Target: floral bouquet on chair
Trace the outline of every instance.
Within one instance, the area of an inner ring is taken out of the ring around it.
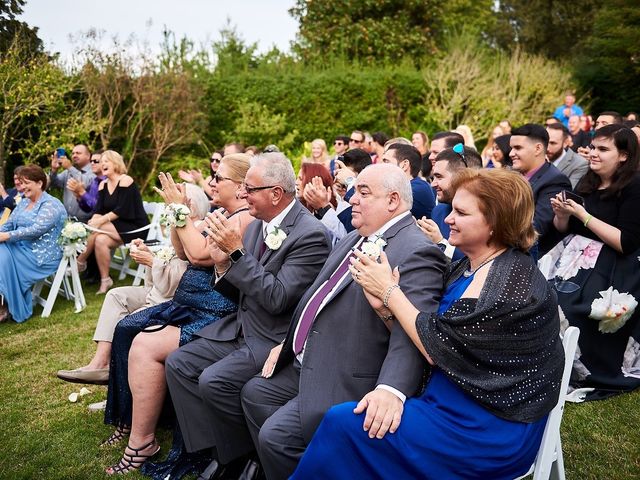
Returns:
[[[63,255],[66,257],[76,256],[85,250],[89,233],[83,224],[79,222],[68,221],[62,230],[59,238],[58,239],[58,244],[62,246],[63,250]]]

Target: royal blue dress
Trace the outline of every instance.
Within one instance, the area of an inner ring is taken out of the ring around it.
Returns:
[[[379,479],[447,479],[512,479],[525,473],[534,462],[546,424],[547,417],[530,424],[505,420],[492,414],[456,385],[436,366],[424,394],[406,401],[401,423],[394,434],[387,433],[383,439],[370,439],[363,429],[364,414],[354,415],[355,402],[344,403],[329,409],[291,479],[315,479],[350,480],[356,478]],[[461,312],[473,310],[475,299],[459,299],[473,278],[462,276],[447,288],[440,306],[439,314],[453,308]]]
[[[30,200],[23,198],[15,208],[4,225],[0,227],[0,232],[9,232],[10,238],[5,242],[0,243],[0,293],[8,304],[9,311],[14,321],[21,323],[31,317],[33,310],[32,287],[38,281],[46,278],[57,270],[62,256],[62,251],[57,242],[67,216],[66,210],[61,202],[44,191],[37,202],[29,209]]]
[[[141,334],[144,328],[163,324],[170,320],[172,325],[178,325],[180,329],[180,347],[192,340],[194,333],[213,322],[237,310],[236,304],[212,289],[209,284],[214,268],[203,268],[189,265],[178,285],[173,300],[159,304],[126,316],[117,324],[113,338],[109,381],[105,414],[105,423],[117,426],[130,426],[132,417],[132,396],[128,381],[128,361],[130,348],[136,335]],[[165,408],[165,412],[172,412],[173,408]]]

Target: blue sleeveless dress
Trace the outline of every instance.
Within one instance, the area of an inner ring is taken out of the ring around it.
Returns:
[[[291,479],[315,479],[350,480],[356,478],[379,479],[431,479],[435,480],[470,479],[512,479],[525,473],[534,462],[548,417],[531,424],[505,420],[492,414],[456,385],[438,367],[433,367],[433,372],[424,393],[418,397],[407,399],[399,428],[394,434],[387,433],[383,439],[370,439],[363,428],[365,414],[354,415],[355,402],[344,403],[329,409]],[[463,276],[448,286],[440,305],[439,314],[451,309],[464,313],[474,309],[476,299],[460,298],[473,278]]]

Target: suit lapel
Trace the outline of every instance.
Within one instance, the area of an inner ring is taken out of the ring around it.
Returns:
[[[298,216],[301,212],[302,205],[295,199],[295,203],[289,212],[285,217],[279,227],[288,237],[292,230]],[[262,257],[259,262],[261,265],[265,265],[268,260],[272,255],[275,251],[267,247],[266,251]],[[285,238],[284,242],[288,241]]]
[[[381,237],[388,243],[399,231],[413,223],[413,219],[411,215],[407,215],[389,228]],[[336,291],[329,301],[329,302],[339,295],[353,280],[352,275],[347,275],[346,279],[341,282],[337,287]],[[333,272],[337,267],[337,263],[334,268],[330,271]],[[351,246],[355,245],[356,242],[354,241]],[[344,258],[345,252],[340,261]]]

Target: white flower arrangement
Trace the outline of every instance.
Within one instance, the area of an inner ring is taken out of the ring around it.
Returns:
[[[281,229],[277,226],[275,226],[273,231],[272,231],[266,236],[265,241],[266,246],[271,250],[275,250],[279,249],[284,241],[287,237],[286,233]]]
[[[602,298],[593,300],[589,317],[599,321],[598,330],[603,333],[613,333],[622,328],[627,321],[634,313],[638,303],[634,297],[628,293],[621,293],[610,286],[607,290],[599,292]]]
[[[62,230],[58,239],[58,244],[63,247],[63,253],[65,257],[69,257],[76,256],[84,251],[86,247],[86,244],[89,233],[83,223],[68,221],[65,225]]]
[[[155,252],[154,256],[165,263],[165,264],[171,261],[175,256],[175,251],[173,247],[171,246],[166,246],[159,249],[159,250]]]
[[[376,235],[376,237],[372,240],[367,241],[362,243],[361,249],[362,253],[377,260],[387,243],[380,235]]]
[[[19,205],[23,198],[21,194],[19,193],[13,197],[15,205]]]
[[[160,215],[160,223],[165,226],[181,228],[185,226],[187,219],[191,213],[190,209],[186,205],[174,203],[172,203],[165,206],[164,212]]]

